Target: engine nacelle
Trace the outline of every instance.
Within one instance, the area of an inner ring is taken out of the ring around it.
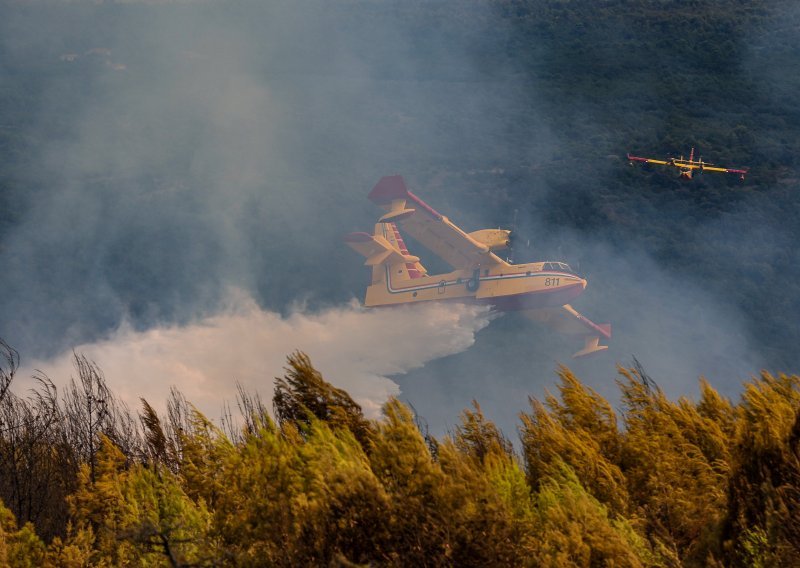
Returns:
[[[502,229],[485,229],[469,233],[469,236],[480,243],[488,246],[493,251],[509,248],[510,244],[510,237],[511,231]]]

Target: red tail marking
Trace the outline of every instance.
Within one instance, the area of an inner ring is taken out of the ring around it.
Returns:
[[[413,208],[418,208],[424,211],[434,218],[439,220],[443,217],[439,213],[407,189],[403,177],[398,175],[383,177],[374,187],[368,196],[370,200],[379,205],[383,205],[397,199],[405,199],[413,204]]]
[[[395,199],[406,198],[408,191],[402,176],[398,175],[383,177],[374,187],[368,196],[370,200],[380,205],[384,203],[390,202]]]
[[[409,252],[399,231],[394,223],[388,223],[389,227],[392,231],[398,247],[402,254],[409,255]],[[421,278],[422,274],[416,269],[416,265],[413,263],[406,263],[406,267],[410,278]]]
[[[596,324],[598,328],[603,331],[606,337],[609,338],[611,337],[611,325],[609,324]]]

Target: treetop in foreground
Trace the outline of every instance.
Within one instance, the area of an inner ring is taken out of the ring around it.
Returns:
[[[564,367],[558,370],[557,394],[530,400],[530,409],[520,414],[519,442],[516,446],[487,418],[476,400],[450,435],[437,439],[423,432],[413,411],[398,399],[389,399],[379,420],[367,420],[349,394],[327,383],[303,352],[289,355],[284,375],[276,379],[271,414],[259,397],[239,389],[238,417],[229,412],[218,427],[175,390],[162,417],[146,400],[135,415],[113,397],[98,366],[76,354],[76,376],[60,398],[46,376],[26,399],[4,387],[0,401],[0,565],[19,566],[264,566],[326,565],[527,566],[773,566],[800,563],[800,377],[763,373],[747,382],[740,402],[732,403],[701,379],[699,400],[669,400],[639,364],[619,370],[620,407],[616,409]],[[6,388],[12,385],[19,358],[7,345],[0,374]]]

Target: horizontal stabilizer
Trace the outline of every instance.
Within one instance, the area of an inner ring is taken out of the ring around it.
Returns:
[[[364,232],[356,232],[347,234],[343,238],[344,242],[349,244],[354,243],[366,243],[372,240],[373,236],[368,233]]]
[[[419,262],[419,257],[408,255],[403,255],[396,251],[381,251],[368,257],[364,264],[368,266],[374,266],[382,264],[411,263]]]
[[[400,209],[398,210],[394,210],[382,216],[379,220],[381,223],[398,222],[403,220],[407,218],[416,211],[413,209]]]
[[[573,358],[582,358],[597,352],[607,350],[608,346],[603,345],[599,345],[600,336],[591,336],[585,338],[585,345],[583,349],[577,352],[572,355]]]
[[[368,257],[364,264],[368,266],[374,266],[382,264],[386,261],[392,256],[393,252],[391,251],[380,251]]]
[[[361,232],[359,233],[352,233],[344,237],[344,241],[352,248],[367,258],[365,265],[370,266],[376,266],[382,264],[411,263],[419,262],[419,258],[415,256],[403,254],[383,237]]]

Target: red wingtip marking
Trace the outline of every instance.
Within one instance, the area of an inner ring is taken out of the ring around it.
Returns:
[[[403,177],[398,175],[384,177],[377,183],[368,196],[370,200],[380,205],[396,199],[407,198],[408,192]]]
[[[437,220],[441,220],[442,215],[440,214],[426,203],[419,198],[414,194],[408,190],[408,196],[409,200],[413,202],[417,206],[429,214]]]

